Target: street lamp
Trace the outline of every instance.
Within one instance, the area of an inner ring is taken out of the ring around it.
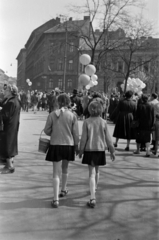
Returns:
[[[68,37],[67,24],[67,16],[63,15],[60,15],[60,17],[62,17],[66,20],[65,24],[66,22],[65,27],[65,34],[66,32],[65,37],[65,44],[64,59],[64,64],[63,79],[63,90],[65,93],[66,78],[67,63],[67,41]]]

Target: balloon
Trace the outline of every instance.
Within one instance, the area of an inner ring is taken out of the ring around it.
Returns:
[[[97,75],[93,74],[91,77],[92,82],[93,81],[97,81],[98,77]]]
[[[96,85],[99,83],[97,81],[93,81],[93,84]]]
[[[81,74],[79,77],[79,81],[81,85],[85,86],[89,84],[90,82],[90,77],[89,76],[85,74]]]
[[[94,65],[90,64],[85,67],[85,72],[88,76],[92,76],[96,71],[96,69]]]
[[[84,65],[88,65],[91,61],[91,57],[87,54],[82,54],[80,57],[80,63]]]
[[[29,83],[30,81],[30,79],[27,79],[26,82]]]
[[[32,82],[29,82],[28,85],[31,86],[32,84]]]
[[[85,88],[88,90],[90,89],[90,85],[88,83],[88,86],[87,84]]]

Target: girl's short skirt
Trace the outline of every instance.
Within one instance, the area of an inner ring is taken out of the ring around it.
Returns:
[[[47,161],[54,162],[58,162],[62,160],[73,161],[75,160],[75,148],[74,146],[60,145],[50,145],[48,150],[46,156],[45,160]]]
[[[92,166],[101,166],[106,165],[106,156],[105,151],[85,151],[83,156],[82,163],[83,164],[91,165]]]

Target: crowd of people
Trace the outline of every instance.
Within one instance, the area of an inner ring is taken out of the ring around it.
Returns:
[[[158,96],[155,92],[150,96],[143,94],[139,96],[132,91],[128,91],[123,95],[113,93],[109,98],[105,93],[85,90],[78,92],[75,88],[71,94],[67,94],[56,88],[48,94],[47,92],[29,91],[26,93],[23,91],[18,92],[16,85],[5,85],[3,91],[4,91],[2,99],[0,103],[0,158],[4,161],[5,167],[2,169],[1,174],[13,173],[15,171],[13,158],[18,154],[18,131],[19,127],[20,111],[26,111],[31,110],[35,113],[39,110],[49,111],[44,130],[45,134],[50,136],[50,144],[46,154],[46,161],[53,162],[53,185],[54,197],[51,203],[53,208],[58,208],[59,204],[59,198],[68,195],[67,183],[69,162],[75,160],[75,154],[82,158],[82,164],[88,165],[89,174],[90,200],[86,203],[89,207],[94,208],[96,204],[96,190],[98,186],[99,176],[99,166],[106,166],[106,157],[105,150],[108,149],[113,162],[115,159],[115,150],[118,146],[119,138],[128,140],[124,151],[130,151],[131,140],[136,140],[136,149],[132,154],[140,154],[141,149],[146,151],[145,157],[150,157],[151,152],[158,157],[159,131],[159,103]],[[109,120],[115,124],[114,128],[113,137],[117,140],[113,143],[107,123]],[[83,126],[81,140],[79,136],[78,119],[83,119]],[[62,169],[62,187],[59,191],[61,167]],[[153,144],[152,150],[150,148],[151,139]]]

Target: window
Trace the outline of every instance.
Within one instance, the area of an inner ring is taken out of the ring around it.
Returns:
[[[58,86],[61,90],[62,88],[62,79],[59,79],[58,82]]]
[[[37,82],[37,83],[38,88],[41,84],[40,82]]]
[[[67,84],[68,88],[72,88],[72,80],[70,79],[69,78]]]
[[[123,72],[123,64],[120,60],[118,63],[118,70],[119,72]]]
[[[58,70],[62,70],[63,68],[63,64],[61,60],[59,60],[58,63]]]
[[[49,79],[49,88],[53,88],[53,79]]]
[[[70,71],[73,70],[73,60],[69,60],[68,67],[68,68]]]
[[[74,44],[75,43],[71,42],[69,47],[69,51],[72,52],[74,51]]]
[[[54,47],[54,42],[50,42],[49,47],[49,51],[50,55],[52,55]]]

